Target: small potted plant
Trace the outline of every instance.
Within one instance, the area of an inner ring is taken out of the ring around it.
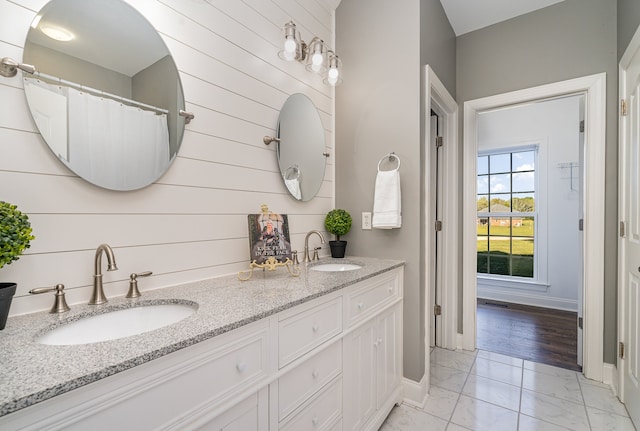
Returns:
[[[332,257],[337,258],[344,258],[347,242],[348,241],[341,241],[340,236],[347,234],[351,228],[352,222],[352,218],[346,210],[340,209],[335,209],[328,212],[325,218],[325,227],[328,232],[336,236],[336,241],[329,241]]]
[[[24,250],[30,247],[30,241],[35,238],[32,234],[32,229],[27,215],[19,211],[16,206],[0,200],[0,269],[5,266],[19,259]],[[8,315],[13,295],[15,294],[17,284],[9,282],[0,282],[0,330],[4,329]]]

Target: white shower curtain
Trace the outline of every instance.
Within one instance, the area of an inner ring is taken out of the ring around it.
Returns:
[[[30,109],[35,122],[42,136],[56,156],[64,162],[66,162],[68,158],[67,117],[67,102],[66,89],[56,86],[50,85],[35,78],[24,77],[24,88],[29,104]]]
[[[125,105],[114,100],[95,96],[69,88],[68,102],[69,144],[69,162],[72,169],[77,173],[88,180],[103,187],[125,190],[143,187],[159,177],[169,164],[169,139],[166,115],[157,115],[156,113]]]

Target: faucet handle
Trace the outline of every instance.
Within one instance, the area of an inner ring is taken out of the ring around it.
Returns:
[[[319,250],[321,250],[321,247],[315,247],[314,249],[313,260],[319,260]]]
[[[298,250],[294,250],[291,252],[292,256],[292,262],[294,265],[299,264],[298,256],[297,251]]]
[[[130,284],[128,294],[127,292],[126,298],[136,298],[142,296],[138,289],[137,280],[138,277],[146,277],[154,274],[150,271],[146,271],[139,273],[134,273],[130,274]]]
[[[36,288],[29,291],[30,294],[39,294],[49,292],[56,291],[54,304],[49,313],[62,313],[71,310],[66,302],[64,288],[64,284],[58,284],[53,287]]]

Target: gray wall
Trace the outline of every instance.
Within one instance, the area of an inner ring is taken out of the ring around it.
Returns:
[[[26,42],[23,58],[23,62],[34,65],[38,71],[70,81],[131,99],[131,79],[127,76],[76,57],[71,56],[50,48],[30,42]]]
[[[640,25],[640,1],[636,0],[618,0],[617,3],[617,46],[618,60],[620,60],[635,33]]]
[[[457,40],[457,99],[461,106],[469,100],[597,73],[607,72],[607,106],[605,216],[605,295],[604,360],[608,363],[616,363],[617,239],[617,101],[616,2],[601,0],[567,0],[553,6],[460,36]]]
[[[447,18],[441,3],[437,0],[421,0],[420,5],[420,57],[421,65],[429,65],[454,99],[456,98],[456,36]]]
[[[179,115],[178,110],[184,106],[184,101],[179,97],[181,83],[175,63],[171,56],[167,55],[153,64],[135,74],[132,78],[132,99],[154,106],[162,107],[170,111],[167,116],[169,130],[170,160],[177,153],[182,139],[184,120]]]
[[[404,0],[391,2],[386,0],[342,0],[336,12],[336,50],[343,60],[345,84],[336,88],[336,207],[348,210],[354,218],[353,228],[344,238],[349,242],[346,254],[401,259],[406,260],[405,277],[404,329],[404,376],[418,382],[425,373],[424,286],[421,280],[421,214],[422,202],[421,179],[421,148],[422,138],[421,93],[422,60],[428,61],[439,76],[450,88],[454,86],[455,66],[455,45],[451,42],[455,37],[450,27],[438,0]],[[389,152],[395,152],[401,159],[402,212],[403,222],[401,229],[365,231],[361,229],[361,212],[372,211],[375,179],[379,159]],[[425,47],[421,40],[430,41]]]

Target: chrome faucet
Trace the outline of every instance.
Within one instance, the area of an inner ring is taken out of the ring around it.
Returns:
[[[113,251],[109,245],[105,244],[101,244],[96,250],[94,262],[94,273],[93,292],[90,300],[88,304],[91,305],[99,305],[107,302],[107,299],[104,293],[103,288],[101,267],[102,265],[101,260],[103,252],[107,256],[108,264],[107,271],[113,271],[118,269],[116,263]]]
[[[303,259],[303,263],[309,262],[310,261],[309,254],[309,250],[308,243],[310,235],[315,234],[319,236],[320,238],[321,244],[325,244],[325,240],[321,232],[320,232],[316,230],[312,230],[307,233],[305,239],[304,254]]]

